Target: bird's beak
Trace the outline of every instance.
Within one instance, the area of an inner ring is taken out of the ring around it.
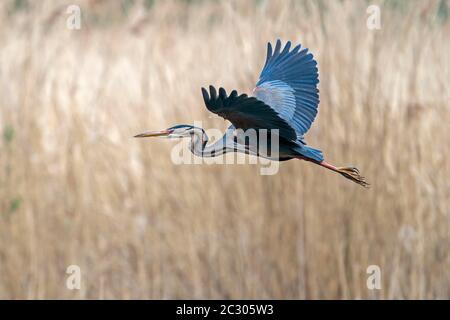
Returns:
[[[160,131],[154,131],[146,132],[133,136],[136,138],[153,137],[166,137],[173,131],[171,130],[162,130]]]

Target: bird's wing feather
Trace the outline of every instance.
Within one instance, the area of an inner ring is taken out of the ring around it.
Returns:
[[[271,107],[262,101],[254,97],[249,97],[245,94],[238,95],[235,89],[228,95],[223,88],[219,88],[219,95],[213,86],[209,86],[209,92],[204,87],[202,90],[204,101],[208,110],[230,121],[236,128],[245,130],[250,129],[265,129],[270,130],[275,129],[279,129],[279,136],[292,141],[297,140],[297,135],[294,129]]]
[[[317,86],[318,82],[318,74],[317,63],[307,49],[300,50],[301,46],[298,45],[290,51],[291,44],[289,40],[281,51],[281,43],[278,39],[273,52],[270,42],[268,45],[266,61],[254,91],[257,98],[273,108],[289,125],[295,129],[297,135],[300,139],[309,129],[316,116],[319,102],[319,98]]]

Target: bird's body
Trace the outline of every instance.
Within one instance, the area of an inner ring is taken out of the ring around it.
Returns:
[[[221,155],[228,152],[240,152],[279,161],[298,159],[309,161],[336,172],[353,181],[363,186],[369,186],[364,178],[359,175],[359,171],[352,167],[335,167],[325,162],[321,151],[307,146],[304,140],[304,135],[309,129],[317,114],[319,99],[317,85],[319,81],[317,63],[307,49],[300,50],[300,44],[290,50],[291,43],[288,41],[282,50],[281,43],[278,39],[274,50],[269,42],[266,61],[259,79],[253,92],[254,96],[238,95],[234,89],[228,96],[224,88],[220,88],[218,92],[213,86],[209,86],[209,92],[202,87],[203,99],[208,110],[230,121],[232,125],[227,129],[221,140],[208,145],[208,137],[203,129],[188,125],[178,125],[162,131],[140,134],[135,137],[164,136],[177,138],[191,137],[190,150],[196,155],[202,157],[212,157]]]
[[[241,131],[240,134],[236,134],[237,129],[232,124],[226,131],[222,138],[214,143],[208,144],[209,138],[202,128],[195,128],[189,145],[191,152],[197,156],[202,157],[214,157],[222,155],[228,152],[239,152],[269,159],[275,161],[284,161],[292,159],[293,152],[292,148],[296,148],[296,144],[286,141],[282,143],[277,142],[279,146],[275,153],[271,150],[273,145],[269,131],[266,143],[262,144],[255,143],[257,144],[248,143],[252,140],[246,139],[249,135],[245,131]],[[260,138],[257,131],[255,131],[255,140],[260,141]]]

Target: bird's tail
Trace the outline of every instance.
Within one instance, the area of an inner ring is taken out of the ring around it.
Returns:
[[[340,174],[346,178],[366,188],[370,186],[370,185],[363,176],[360,175],[360,171],[355,167],[336,167],[327,163],[323,161],[318,164],[326,168],[336,172]]]

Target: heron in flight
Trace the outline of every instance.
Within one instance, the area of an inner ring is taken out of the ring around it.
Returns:
[[[291,41],[287,42],[283,48],[280,40],[277,40],[275,48],[268,42],[266,60],[252,96],[245,94],[238,95],[235,89],[228,95],[223,87],[217,91],[213,86],[209,86],[209,92],[205,88],[201,89],[205,105],[209,111],[218,115],[231,122],[231,126],[226,131],[222,139],[208,145],[208,137],[203,129],[190,125],[177,125],[162,131],[147,132],[134,136],[139,138],[146,137],[190,138],[190,149],[193,154],[202,157],[212,157],[221,155],[227,152],[241,152],[280,161],[299,159],[308,161],[335,172],[356,183],[365,187],[369,185],[356,167],[337,167],[324,161],[322,151],[307,146],[304,140],[304,135],[309,129],[317,114],[319,98],[317,85],[319,81],[317,63],[306,47],[302,49],[300,43],[291,50]],[[255,130],[257,134],[263,130],[276,132],[275,136],[278,143],[278,153],[269,155],[271,147],[266,148],[268,152],[261,152],[262,145],[235,133],[239,131]]]

